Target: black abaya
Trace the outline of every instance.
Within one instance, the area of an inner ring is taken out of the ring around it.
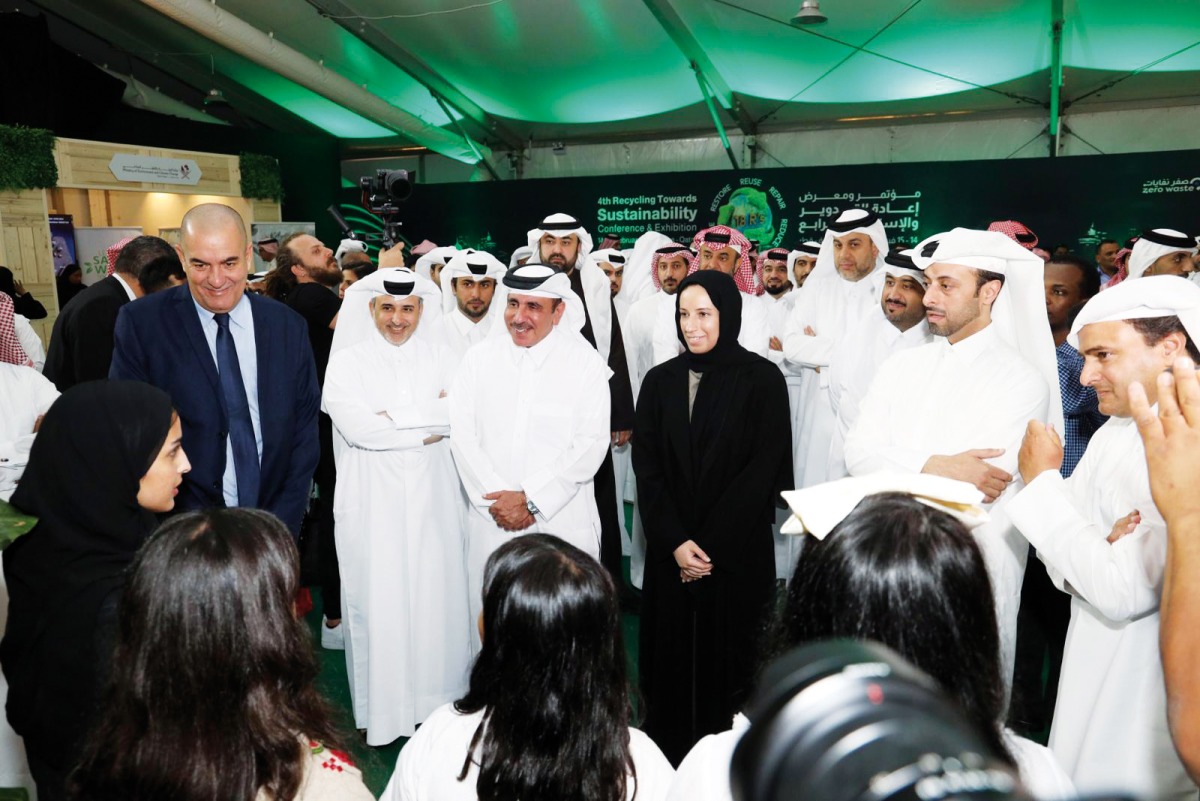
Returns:
[[[39,796],[58,797],[63,787],[42,787],[45,781],[61,780],[74,765],[105,680],[115,632],[116,610],[128,565],[157,522],[153,514],[137,506],[139,483],[159,453],[171,427],[173,409],[168,395],[150,385],[126,381],[95,381],[76,385],[61,396],[48,411],[31,450],[28,466],[10,501],[16,509],[40,519],[35,527],[4,551],[3,567],[10,600],[0,659],[9,688],[6,710],[10,724],[23,738],[32,762],[39,764]]]
[[[771,528],[780,491],[792,488],[790,418],[785,380],[775,365],[735,345],[741,307],[733,308],[723,282],[699,272],[680,285],[702,284],[720,307],[719,349],[699,360],[686,353],[649,371],[638,400],[633,448],[633,462],[647,546],[640,639],[640,688],[645,704],[644,729],[675,765],[701,736],[728,729],[752,682],[774,594],[774,554]],[[712,559],[712,574],[684,584],[672,552],[690,538]],[[689,369],[704,370],[689,421]]]

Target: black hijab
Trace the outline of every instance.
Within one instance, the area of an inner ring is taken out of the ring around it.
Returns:
[[[57,737],[66,744],[85,727],[84,718],[95,695],[97,674],[106,674],[106,665],[96,663],[95,646],[102,607],[114,606],[133,556],[157,524],[155,515],[137,505],[140,480],[156,459],[168,435],[174,414],[168,394],[147,384],[130,381],[92,381],[71,388],[50,407],[34,441],[26,469],[10,501],[14,507],[39,519],[34,528],[4,551],[3,565],[10,596],[9,614],[0,657],[10,688],[8,707],[10,723],[28,739],[50,738],[58,725]]]
[[[701,372],[716,367],[750,363],[757,359],[756,355],[742,347],[737,341],[740,333],[743,301],[734,279],[730,276],[717,270],[702,270],[688,275],[680,284],[676,294],[675,326],[677,337],[684,347],[683,357],[690,371]],[[689,350],[681,329],[679,307],[684,291],[690,286],[698,286],[705,290],[718,312],[719,332],[717,342],[709,352],[695,355]]]

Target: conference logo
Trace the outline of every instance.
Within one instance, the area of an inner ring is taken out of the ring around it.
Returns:
[[[760,251],[780,245],[789,231],[790,221],[786,213],[788,205],[781,192],[773,185],[764,186],[761,178],[741,178],[738,184],[726,184],[716,195],[710,205],[710,212],[716,215],[715,223],[737,229],[756,245]]]

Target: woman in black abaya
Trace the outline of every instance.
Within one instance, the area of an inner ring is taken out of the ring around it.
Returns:
[[[774,597],[774,558],[771,526],[782,489],[792,489],[790,418],[786,385],[778,367],[738,345],[743,299],[731,277],[713,269],[687,276],[676,293],[678,334],[686,352],[648,372],[638,399],[632,458],[647,546],[640,638],[639,676],[645,711],[643,727],[675,765],[701,736],[727,729],[753,679],[758,650]]]
[[[3,552],[3,567],[10,600],[0,659],[9,688],[6,710],[10,724],[23,738],[40,800],[53,801],[64,797],[65,779],[80,754],[81,745],[106,677],[115,636],[116,606],[135,553],[157,524],[154,513],[170,511],[183,473],[191,468],[181,448],[181,428],[168,395],[148,385],[129,381],[96,381],[77,385],[62,395],[49,409],[35,439],[26,470],[11,499],[12,506],[39,519],[35,527]]]

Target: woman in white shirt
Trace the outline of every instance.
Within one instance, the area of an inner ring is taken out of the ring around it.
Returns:
[[[614,586],[606,571],[593,558],[554,536],[535,534],[513,538],[494,552],[486,565],[480,626],[484,645],[473,667],[466,696],[433,712],[401,751],[395,771],[380,801],[448,801],[480,799],[627,801],[660,801],[666,797],[674,771],[650,738],[629,726],[631,711],[627,688],[626,659]]]
[[[935,679],[999,756],[1016,767],[1027,790],[1040,801],[1074,798],[1074,786],[1049,749],[1003,728],[1004,697],[995,606],[984,561],[972,534],[951,516],[900,492],[867,496],[825,539],[807,538],[789,587],[786,605],[776,619],[766,662],[801,644],[829,638],[850,638],[880,642]],[[739,713],[730,731],[702,738],[680,765],[669,798],[689,801],[730,800],[729,767],[734,747],[751,723]]]

